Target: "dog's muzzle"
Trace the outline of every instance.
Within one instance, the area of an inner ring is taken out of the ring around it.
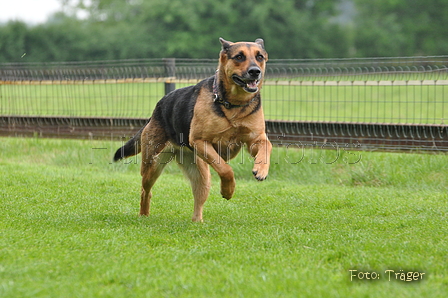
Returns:
[[[246,92],[250,93],[254,93],[258,91],[258,86],[262,77],[261,70],[259,67],[252,67],[248,69],[248,71],[242,76],[241,76],[234,74],[232,77],[233,81],[238,85],[243,88]]]

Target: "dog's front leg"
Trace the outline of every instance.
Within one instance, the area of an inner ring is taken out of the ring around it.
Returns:
[[[249,153],[254,157],[254,167],[252,171],[254,175],[257,180],[261,181],[265,180],[268,175],[270,164],[270,157],[272,148],[272,144],[270,142],[267,138],[266,134],[263,134],[260,138],[256,139],[248,144]]]
[[[194,148],[195,154],[201,158],[207,163],[217,172],[220,177],[221,181],[221,194],[224,198],[228,200],[232,198],[235,188],[235,180],[233,171],[231,167],[225,161],[216,151],[210,142],[202,140],[194,140],[191,145]]]

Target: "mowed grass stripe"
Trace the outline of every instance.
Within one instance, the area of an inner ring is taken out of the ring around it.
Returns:
[[[349,164],[351,155],[332,164],[313,161],[331,159],[335,151],[308,152],[302,163],[294,164],[285,161],[298,161],[302,152],[275,150],[276,159],[268,180],[260,184],[251,177],[251,166],[244,156],[233,163],[238,178],[235,198],[227,202],[219,196],[219,179],[214,173],[211,194],[204,211],[205,224],[190,223],[193,201],[189,184],[174,164],[170,165],[155,186],[151,217],[138,218],[140,178],[138,158],[131,164],[109,164],[111,157],[110,151],[120,146],[119,142],[2,138],[0,144],[2,178],[0,182],[1,203],[0,220],[0,297],[7,297],[323,297],[445,297],[448,280],[445,260],[448,247],[446,221],[448,207],[446,167],[446,155],[397,154],[357,152],[363,156],[359,163]],[[389,269],[425,272],[424,280],[417,282],[387,281],[384,271]],[[381,274],[381,280],[350,282],[350,269],[375,271]],[[90,148],[109,148],[95,151]]]

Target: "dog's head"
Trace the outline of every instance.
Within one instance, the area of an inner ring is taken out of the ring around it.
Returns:
[[[264,47],[264,42],[262,39],[258,39],[254,42],[238,42],[234,43],[220,38],[222,49],[220,53],[220,62],[219,69],[224,73],[228,83],[236,86],[249,93],[254,93],[258,92],[261,86],[264,75],[266,63],[268,59],[268,55]]]

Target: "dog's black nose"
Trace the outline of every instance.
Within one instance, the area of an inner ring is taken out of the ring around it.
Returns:
[[[254,77],[258,78],[259,74],[260,76],[261,71],[259,67],[252,67],[250,68],[249,68],[248,72],[250,76],[256,78]]]

